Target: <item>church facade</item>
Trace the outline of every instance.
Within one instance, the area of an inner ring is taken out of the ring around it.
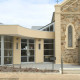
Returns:
[[[50,62],[54,61],[56,65],[57,64],[61,64],[61,59],[62,59],[64,64],[79,64],[80,62],[80,0],[65,0],[60,4],[55,5],[55,12],[53,14],[52,18],[51,23],[45,26],[35,26],[30,29],[25,28],[18,25],[7,25],[1,24],[0,27],[0,65],[11,64],[34,63],[39,63]]]
[[[59,59],[61,59],[60,57],[62,54],[63,62],[66,63],[79,64],[80,60],[80,41],[79,43],[80,35],[80,0],[65,0],[64,2],[59,5],[56,5],[55,8],[56,9],[55,12],[55,42],[56,40],[55,44],[57,45],[55,45],[56,51],[55,49],[56,53],[55,52],[56,56],[59,56]],[[61,60],[57,60],[57,64],[59,61]]]

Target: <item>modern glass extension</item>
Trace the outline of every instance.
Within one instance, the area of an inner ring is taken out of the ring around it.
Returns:
[[[34,61],[35,57],[35,39],[22,39],[21,42],[21,62],[35,62],[35,59]],[[44,51],[44,56],[43,54],[44,58],[44,62],[51,62],[50,58],[55,56],[54,53],[54,40],[52,39],[44,39],[44,43],[43,46],[44,44],[44,49],[42,50],[44,50],[43,53]]]
[[[0,65],[8,64],[12,64],[13,62],[13,37],[9,36],[0,36]]]
[[[13,64],[13,37],[11,36],[0,36],[0,65],[9,64]],[[21,60],[22,64],[24,62],[35,62],[35,39],[23,39],[22,37],[21,42],[21,54],[20,52],[21,56]],[[44,59],[43,63],[44,62],[51,62],[50,58],[53,57],[54,57],[54,40],[52,39],[44,39],[44,45],[43,43],[44,47],[44,50],[43,48],[44,52],[43,50],[44,54],[43,56],[45,57],[43,57]]]
[[[47,25],[37,30],[45,31],[52,32],[56,31],[54,29],[54,23],[51,23]]]

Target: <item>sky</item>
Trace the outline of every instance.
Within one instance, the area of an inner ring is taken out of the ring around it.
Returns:
[[[44,26],[51,22],[52,15],[55,10],[54,7],[55,3],[56,5],[57,3],[56,1],[58,0],[0,0],[0,23],[11,25],[19,25],[27,28],[31,28],[33,26]],[[59,0],[59,4],[60,3],[64,0]]]

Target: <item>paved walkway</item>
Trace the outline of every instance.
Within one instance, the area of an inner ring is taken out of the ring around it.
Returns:
[[[80,80],[80,74],[61,74],[47,73],[23,73],[19,72],[17,73],[18,72],[11,73],[13,72],[9,73],[11,72],[7,73],[6,72],[4,73],[1,72],[0,75],[0,80]]]
[[[61,67],[61,65],[59,64],[45,63],[22,63],[21,66],[23,68],[33,68],[44,69],[53,70],[51,69],[59,70]],[[80,68],[80,65],[74,65],[64,64],[63,67],[66,68]],[[18,67],[20,66],[16,65],[14,66],[18,66]]]

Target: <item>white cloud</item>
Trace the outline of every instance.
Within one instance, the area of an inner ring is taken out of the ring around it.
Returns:
[[[52,16],[52,14],[54,10],[54,4],[47,4],[49,3],[44,4],[33,4],[34,0],[32,0],[33,2],[32,3],[28,2],[26,1],[28,0],[9,0],[7,1],[1,2],[0,5],[0,22],[4,23],[5,24],[16,24],[29,28],[32,26],[43,26],[49,23],[50,23]],[[43,0],[39,0],[39,1],[43,1]],[[45,3],[46,0],[44,0],[44,2]]]

